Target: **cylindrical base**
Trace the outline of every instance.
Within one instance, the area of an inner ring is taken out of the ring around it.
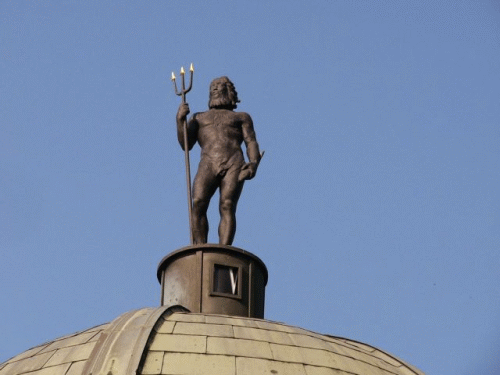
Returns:
[[[157,274],[162,289],[161,298],[161,305],[168,307],[178,305],[182,306],[193,312],[220,314],[258,318],[264,318],[265,287],[267,283],[268,274],[265,264],[257,257],[251,253],[235,247],[215,244],[204,244],[188,246],[173,252],[163,258],[159,264]]]

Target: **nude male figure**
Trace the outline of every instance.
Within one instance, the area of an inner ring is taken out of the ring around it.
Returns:
[[[253,127],[252,118],[245,112],[234,112],[239,101],[233,83],[225,76],[212,81],[210,87],[209,110],[205,112],[195,113],[188,121],[188,146],[190,151],[197,141],[201,148],[201,158],[193,186],[192,226],[194,244],[206,243],[209,227],[206,213],[211,199],[217,189],[220,188],[220,197],[219,208],[221,219],[219,226],[219,243],[225,245],[232,245],[236,229],[236,220],[235,215],[237,203],[245,181],[251,179],[255,176],[261,156]],[[178,139],[181,146],[184,150],[184,141],[183,124],[189,111],[189,107],[186,103],[180,105],[176,118]],[[241,145],[244,141],[249,162],[245,162]]]

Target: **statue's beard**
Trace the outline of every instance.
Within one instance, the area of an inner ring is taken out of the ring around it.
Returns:
[[[216,93],[218,94],[211,94],[210,97],[209,104],[209,108],[214,108],[235,109],[236,105],[235,101],[231,98],[231,96],[232,95]]]

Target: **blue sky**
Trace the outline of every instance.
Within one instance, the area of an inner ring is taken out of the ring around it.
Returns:
[[[266,153],[255,179],[246,184],[238,208],[238,227],[234,245],[252,252],[266,262],[270,275],[267,291],[266,318],[329,334],[347,337],[382,348],[430,374],[500,374],[500,254],[500,68],[500,4],[496,1],[335,1],[239,2],[15,1],[0,1],[0,283],[1,287],[0,361],[48,340],[111,320],[130,309],[158,305],[160,294],[155,268],[164,255],[189,243],[183,154],[177,143],[174,118],[179,103],[169,79],[171,71],[195,63],[194,87],[187,98],[193,112],[207,109],[209,81],[224,74],[232,78],[241,99],[238,109],[252,114],[259,144]],[[217,203],[208,211],[212,229],[218,227]],[[192,153],[193,172],[200,157],[197,146]],[[217,242],[216,230],[211,230],[208,241]]]

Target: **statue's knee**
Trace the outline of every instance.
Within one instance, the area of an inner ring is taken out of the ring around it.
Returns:
[[[208,206],[208,202],[202,199],[196,198],[194,198],[193,201],[193,211],[198,212],[202,212],[207,210]]]
[[[229,199],[224,199],[226,200],[221,200],[219,206],[221,212],[225,213],[229,213],[233,212],[234,208],[234,203]]]

